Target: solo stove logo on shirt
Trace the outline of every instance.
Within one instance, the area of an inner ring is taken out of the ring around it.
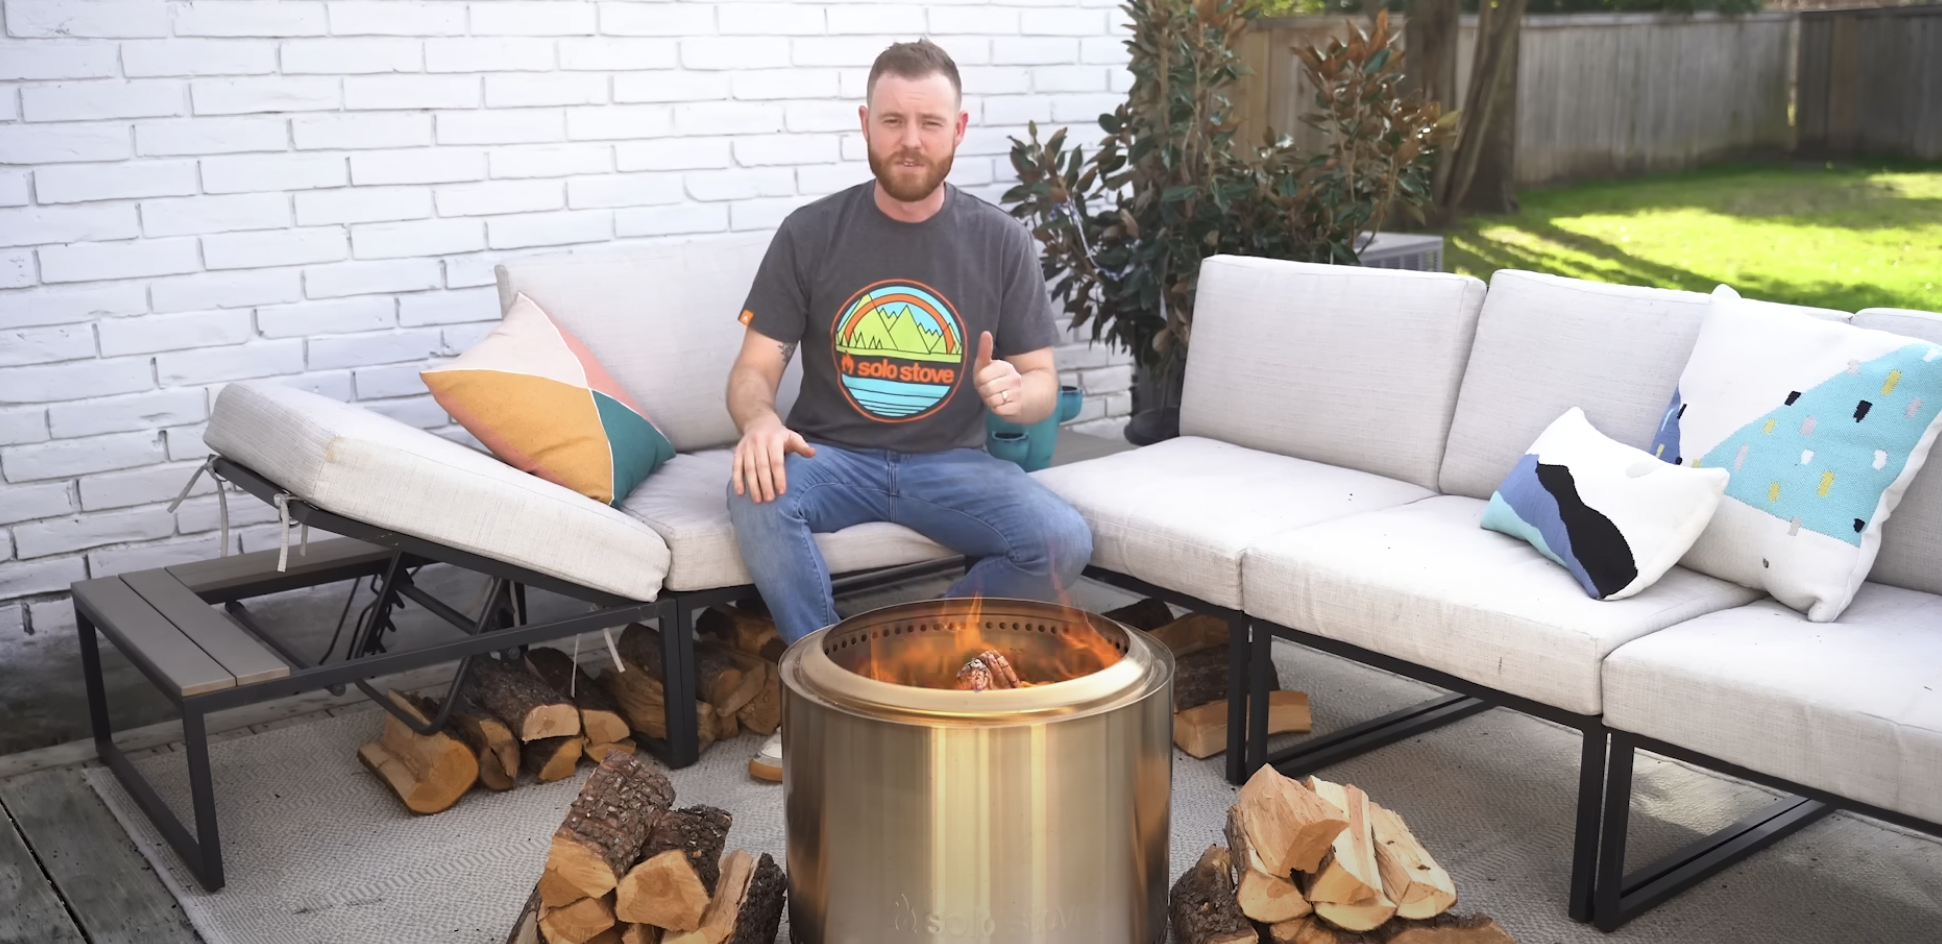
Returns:
[[[868,417],[884,422],[901,422],[924,418],[942,408],[955,392],[967,358],[962,325],[950,304],[932,289],[915,282],[885,281],[864,288],[842,306],[831,334],[841,385],[851,404]]]

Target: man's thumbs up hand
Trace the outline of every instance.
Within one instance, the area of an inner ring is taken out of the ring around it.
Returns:
[[[1014,418],[1022,412],[1022,378],[1015,366],[1004,360],[993,360],[993,335],[987,330],[980,335],[974,363],[974,379],[981,397],[990,411],[1005,419]]]

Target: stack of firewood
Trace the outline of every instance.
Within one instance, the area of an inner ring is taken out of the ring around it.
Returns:
[[[639,624],[627,626],[616,643],[621,665],[605,667],[597,679],[558,648],[530,648],[519,664],[486,657],[476,658],[459,704],[438,733],[422,736],[388,712],[378,739],[359,748],[359,758],[415,812],[429,814],[450,808],[477,784],[495,792],[512,789],[525,773],[542,783],[571,777],[581,761],[598,764],[612,752],[635,753],[634,732],[665,739],[667,731],[659,633]],[[743,729],[767,736],[781,724],[780,677],[774,662],[783,647],[771,621],[759,613],[718,606],[699,620],[706,637],[695,645],[701,748],[738,736]],[[441,708],[435,699],[391,690],[393,705],[425,727]]]
[[[1458,901],[1454,883],[1394,812],[1372,802],[1360,788],[1312,777],[1297,782],[1264,765],[1247,783],[1228,812],[1224,845],[1209,846],[1196,865],[1174,882],[1169,903],[1174,940],[1188,944],[1515,944],[1492,919],[1481,915],[1459,916],[1446,913]]]
[[[732,818],[726,811],[703,804],[674,810],[675,789],[662,771],[628,753],[610,753],[588,779],[552,837],[544,867],[506,942],[512,944],[771,944],[776,940],[786,893],[785,874],[768,853],[755,857],[742,848],[725,852]]]
[[[1102,615],[1147,632],[1172,651],[1175,659],[1173,740],[1177,747],[1194,758],[1205,758],[1225,751],[1228,724],[1229,630],[1225,618],[1202,614],[1190,614],[1177,618],[1163,601],[1149,598]],[[1311,711],[1307,693],[1283,690],[1277,674],[1270,683],[1268,734],[1303,733],[1311,731]]]

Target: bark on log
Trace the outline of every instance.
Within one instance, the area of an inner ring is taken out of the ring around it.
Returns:
[[[572,776],[582,755],[583,741],[579,736],[559,736],[523,742],[521,750],[523,766],[534,773],[536,780],[543,783],[565,779]]]
[[[471,748],[442,732],[427,736],[417,734],[387,711],[379,740],[360,746],[358,753],[360,761],[390,787],[409,810],[421,814],[437,813],[451,807],[477,782],[479,771],[478,757]],[[388,696],[396,707],[414,717],[421,726],[430,721],[403,692],[391,691]]]
[[[779,671],[775,666],[771,665],[764,668],[764,680],[760,694],[736,714],[741,725],[751,731],[764,736],[772,734],[780,726],[782,705]]]
[[[604,760],[607,754],[613,751],[620,751],[631,755],[637,753],[637,744],[630,738],[608,743],[593,743],[584,739],[583,758],[597,764]]]
[[[715,720],[716,724],[715,740],[719,742],[731,740],[740,735],[740,724],[736,714],[727,714],[717,713]]]
[[[1336,838],[1350,825],[1344,812],[1320,798],[1307,787],[1280,774],[1271,766],[1263,765],[1240,790],[1235,804],[1251,847],[1272,874],[1283,875],[1295,870],[1312,871],[1318,868]]]
[[[1369,931],[1381,927],[1396,914],[1396,906],[1386,897],[1379,895],[1353,905],[1317,901],[1313,904],[1314,916],[1345,930],[1358,931]]]
[[[695,680],[698,699],[714,706],[718,714],[735,712],[758,694],[760,680],[744,680],[744,674],[719,644],[699,642],[694,645]],[[661,657],[662,638],[658,630],[638,623],[629,625],[621,635],[616,647],[623,660],[640,667],[657,680],[665,681]]]
[[[454,711],[449,716],[443,732],[454,737],[472,751],[478,765],[478,782],[491,790],[502,791],[510,789],[515,785],[519,767],[520,754],[518,743],[504,725],[495,719],[487,720],[465,712]],[[425,719],[436,716],[441,706],[439,700],[408,693],[402,694]]]
[[[777,662],[786,647],[772,619],[738,605],[722,605],[709,608],[696,618],[697,631],[713,636],[735,650],[754,655],[770,662]]]
[[[745,850],[737,849],[722,858],[720,883],[699,928],[691,931],[668,931],[661,944],[768,944],[776,939],[786,894],[786,883],[783,871],[766,852],[756,859]]]
[[[560,696],[568,699],[579,710],[581,721],[581,733],[594,743],[616,742],[628,738],[631,731],[613,697],[602,688],[562,650],[545,647],[533,647],[526,652],[525,660],[526,668]]]
[[[1229,699],[1203,705],[1177,713],[1174,720],[1174,744],[1190,756],[1203,759],[1225,751],[1226,746]],[[1269,692],[1268,734],[1303,733],[1312,731],[1312,718],[1308,694],[1297,691],[1273,690]]]
[[[1151,632],[1174,620],[1174,616],[1167,604],[1156,598],[1148,597],[1135,603],[1104,612],[1103,616],[1139,630]]]
[[[1153,630],[1151,635],[1172,651],[1176,659],[1212,648],[1221,648],[1224,653],[1229,634],[1229,628],[1226,620],[1219,617],[1197,613],[1191,613]]]
[[[1169,915],[1173,935],[1180,944],[1256,944],[1260,939],[1253,925],[1242,912],[1237,904],[1226,848],[1211,845],[1194,866],[1176,880],[1169,894]]]
[[[515,919],[504,944],[542,944],[538,924],[539,911],[542,906],[542,900],[537,886],[531,893]]]
[[[1399,815],[1370,801],[1375,856],[1385,895],[1397,905],[1396,916],[1409,919],[1428,919],[1443,913],[1456,904],[1458,896],[1452,879],[1434,860],[1410,831]]]
[[[737,849],[721,857],[720,876],[716,889],[698,927],[687,931],[669,931],[663,934],[663,944],[723,944],[733,930],[733,923],[752,878],[754,861],[746,850]]]
[[[617,921],[616,924],[591,938],[584,944],[623,944],[622,927]]]
[[[1228,697],[1228,655],[1225,645],[1197,650],[1176,658],[1176,667],[1174,687],[1174,711],[1179,712],[1213,702],[1225,703]],[[1270,692],[1283,689],[1277,671],[1270,674]]]
[[[674,788],[664,773],[629,754],[615,753],[608,755],[583,786],[551,840],[545,870],[554,882],[590,898],[609,893],[638,857],[657,821],[668,811],[674,799]],[[554,895],[546,900],[548,904],[567,904]],[[543,879],[542,893],[549,891]]]
[[[787,893],[785,876],[781,868],[768,853],[763,853],[755,863],[754,870],[738,910],[732,934],[727,938],[727,944],[769,944],[776,939]]]
[[[1354,785],[1337,784],[1310,776],[1306,784],[1315,795],[1346,814],[1348,826],[1335,835],[1329,859],[1317,870],[1302,870],[1314,873],[1306,881],[1304,892],[1323,917],[1330,917],[1320,906],[1326,904],[1350,905],[1367,902],[1382,897],[1381,875],[1375,863],[1368,798]]]
[[[491,658],[475,659],[464,690],[466,699],[498,718],[523,741],[580,734],[579,714],[574,707],[529,673]]]
[[[1240,826],[1238,807],[1230,807],[1225,832],[1232,866],[1237,875],[1235,897],[1242,912],[1252,920],[1270,924],[1287,921],[1312,912],[1289,873],[1273,874],[1248,845],[1244,830]]]
[[[634,731],[646,736],[664,740],[668,737],[665,716],[665,697],[662,683],[641,666],[630,659],[623,657],[624,672],[608,669],[602,673],[598,681],[612,694],[621,707],[624,718]],[[716,729],[713,706],[705,702],[697,702],[699,730],[699,749],[705,750],[714,742]]]
[[[1273,925],[1270,930],[1270,939],[1276,944],[1517,944],[1492,918],[1481,914],[1464,916],[1446,914],[1427,920],[1395,919],[1370,932],[1355,932],[1334,928],[1313,915]]]
[[[586,944],[596,936],[614,926],[615,920],[611,902],[607,897],[584,898],[566,905],[557,907],[542,905],[538,924],[544,939],[550,944]]]
[[[657,819],[642,850],[641,861],[622,878],[617,888],[617,913],[622,920],[686,931],[698,928],[704,912],[716,892],[720,876],[720,862],[733,816],[720,808],[704,805],[668,812]]]

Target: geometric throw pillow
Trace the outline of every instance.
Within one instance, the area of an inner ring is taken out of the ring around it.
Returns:
[[[1659,580],[1691,546],[1714,513],[1728,480],[1724,470],[1679,468],[1659,461],[1643,450],[1614,441],[1596,430],[1574,406],[1542,433],[1493,494],[1482,519],[1482,527],[1518,537],[1572,573],[1589,596],[1611,601],[1635,595]]]
[[[1716,288],[1695,346],[1655,438],[1654,453],[1670,464],[1726,470],[1731,476],[1719,510],[1683,562],[1688,568],[1768,593],[1818,623],[1836,620],[1869,574],[1878,550],[1882,528],[1927,457],[1942,422],[1942,347],[1917,339],[1784,311],[1754,310],[1729,287]]]
[[[450,363],[420,372],[437,403],[502,461],[601,502],[615,506],[675,453],[674,447],[580,341],[550,318],[522,292],[488,336]]]

